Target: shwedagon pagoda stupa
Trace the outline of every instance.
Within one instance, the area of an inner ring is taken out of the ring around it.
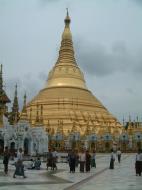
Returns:
[[[37,115],[39,119],[39,123],[43,123],[46,131],[53,135],[57,132],[59,132],[66,136],[70,135],[73,132],[79,132],[81,136],[93,133],[100,135],[106,133],[110,133],[116,136],[122,132],[122,127],[118,120],[114,117],[92,93],[87,87],[85,81],[83,73],[80,69],[77,63],[75,58],[73,45],[72,36],[70,29],[70,24],[71,20],[67,10],[67,14],[65,20],[65,27],[62,36],[58,59],[52,69],[49,73],[46,85],[27,105],[27,111],[28,117],[34,128],[34,125],[37,121]]]

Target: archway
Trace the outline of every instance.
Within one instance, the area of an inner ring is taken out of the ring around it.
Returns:
[[[24,143],[24,154],[27,155],[28,155],[29,151],[29,139],[27,138],[25,138]]]
[[[0,154],[2,154],[4,150],[4,140],[2,139],[0,139]]]

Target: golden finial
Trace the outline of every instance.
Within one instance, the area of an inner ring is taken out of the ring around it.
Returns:
[[[68,9],[69,8],[66,8],[67,12],[67,16],[69,16]]]
[[[64,21],[65,21],[65,26],[69,26],[69,25],[71,21],[69,15],[68,8],[66,8],[67,12],[66,17]]]

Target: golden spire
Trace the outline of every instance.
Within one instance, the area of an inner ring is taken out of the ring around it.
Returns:
[[[25,92],[24,98],[22,111],[21,115],[20,120],[27,120],[27,116],[26,103],[26,97],[27,99],[26,94]]]
[[[15,114],[19,112],[19,106],[18,102],[17,89],[17,83],[15,86],[15,91],[13,103],[12,111],[16,113]]]
[[[87,88],[85,82],[83,74],[77,64],[75,59],[74,52],[73,44],[72,39],[72,35],[70,29],[70,24],[71,20],[69,16],[68,9],[67,10],[67,14],[64,20],[65,24],[64,30],[62,35],[61,44],[59,52],[59,55],[56,63],[52,70],[49,73],[46,88],[48,88],[58,86],[70,86],[77,87],[85,89]]]
[[[59,56],[56,64],[76,64],[76,61],[74,56],[74,52],[72,39],[72,35],[70,29],[70,24],[71,20],[69,16],[68,10],[67,8],[67,13],[66,17],[64,21],[65,22],[65,26],[62,36],[61,46],[59,52]]]
[[[71,21],[69,15],[68,8],[65,10],[67,10],[67,14],[65,20],[64,19],[65,23],[65,26],[68,27],[69,27],[69,25]]]
[[[17,83],[15,86],[14,100],[13,101],[12,110],[9,117],[9,121],[11,125],[16,124],[18,121],[20,117],[18,116],[20,116],[19,109],[18,99],[17,90]]]

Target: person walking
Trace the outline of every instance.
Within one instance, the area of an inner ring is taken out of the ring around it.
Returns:
[[[142,148],[140,151],[140,162],[141,174],[142,172]]]
[[[95,167],[96,169],[96,151],[94,149],[92,154],[91,161],[91,167]]]
[[[91,158],[91,156],[88,150],[86,152],[86,160],[85,164],[86,168],[86,172],[90,172]]]
[[[142,151],[139,149],[136,155],[135,162],[135,166],[136,176],[139,176],[137,175],[141,176],[142,170]]]
[[[47,162],[46,167],[47,165],[47,171],[49,166],[50,168],[51,166],[51,170],[52,170],[52,166],[53,158],[52,153],[50,148],[49,147],[49,152],[47,154]]]
[[[109,169],[114,169],[115,156],[114,153],[113,149],[111,149],[110,161],[110,165]]]
[[[75,169],[76,159],[76,155],[74,151],[75,150],[71,151],[71,152],[68,156],[69,165],[70,169],[70,173],[75,173]]]
[[[23,162],[23,153],[22,148],[19,148],[19,150],[17,154],[17,160],[22,160]]]
[[[76,157],[75,166],[77,169],[79,162],[79,157],[78,150],[76,150],[75,153]]]
[[[121,154],[122,154],[120,149],[119,147],[116,153],[118,160],[119,164],[121,161]]]
[[[15,178],[17,176],[23,176],[23,178],[26,178],[24,171],[24,166],[22,160],[18,160],[15,165],[16,168],[14,174],[13,173],[13,178]]]
[[[8,165],[10,156],[9,151],[7,145],[5,148],[3,160],[4,168],[4,172],[6,176],[8,173]]]
[[[84,167],[86,160],[86,155],[83,149],[79,156],[80,167],[80,171],[81,173],[84,172]]]
[[[58,156],[57,155],[57,150],[56,152],[55,148],[53,148],[52,155],[52,170],[56,169],[57,171],[57,164],[56,166]]]

